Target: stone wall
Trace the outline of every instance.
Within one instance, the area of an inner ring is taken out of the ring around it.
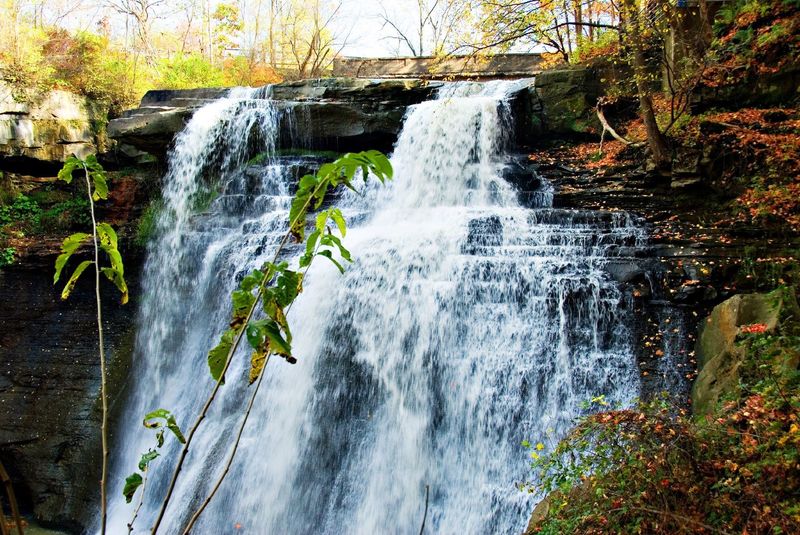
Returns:
[[[415,77],[434,79],[483,79],[532,76],[541,71],[542,58],[541,54],[501,54],[489,57],[476,57],[468,56],[446,57],[364,58],[335,58],[333,68],[333,76],[338,77],[373,78],[406,78]]]

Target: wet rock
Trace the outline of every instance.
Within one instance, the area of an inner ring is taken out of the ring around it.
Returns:
[[[644,278],[645,272],[638,264],[630,261],[622,260],[611,260],[606,264],[606,269],[613,280],[622,283],[626,283],[639,281]]]
[[[463,248],[463,254],[475,254],[478,249],[485,247],[494,247],[502,245],[503,241],[503,223],[497,215],[483,218],[474,219],[469,222],[468,229],[467,241]]]
[[[94,310],[94,295],[90,277],[82,278],[68,301],[60,301],[58,290],[52,286],[52,257],[37,263],[29,258],[27,264],[0,269],[0,350],[2,365],[0,369],[0,458],[10,473],[21,508],[44,524],[73,533],[84,533],[98,502],[100,470],[100,437],[99,375]],[[136,303],[120,306],[115,290],[105,285],[103,297],[109,372],[110,406],[123,395],[128,361],[131,355],[133,340],[132,322]],[[134,258],[126,256],[126,274],[135,302],[139,264]],[[116,489],[119,482],[111,482],[111,489]]]

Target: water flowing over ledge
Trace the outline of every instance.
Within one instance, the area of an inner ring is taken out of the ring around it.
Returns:
[[[535,498],[515,489],[528,473],[522,439],[536,439],[551,445],[567,431],[582,402],[601,394],[609,401],[627,403],[639,395],[630,295],[607,275],[606,265],[621,249],[644,246],[645,230],[627,214],[553,209],[551,188],[545,183],[522,204],[518,190],[503,178],[508,159],[509,110],[504,98],[516,83],[448,84],[434,100],[410,107],[394,152],[395,180],[391,186],[340,197],[336,202],[355,225],[345,240],[355,260],[343,277],[329,265],[315,265],[291,314],[298,365],[272,364],[234,468],[196,531],[214,534],[237,524],[258,533],[415,533],[421,520],[426,484],[432,489],[428,523],[433,533],[521,533]],[[171,153],[164,212],[145,270],[145,299],[140,313],[135,393],[128,402],[119,440],[127,446],[115,463],[113,482],[121,481],[153,439],[139,426],[142,414],[159,406],[172,410],[185,425],[192,419],[211,385],[204,356],[227,321],[230,292],[245,273],[269,259],[283,230],[296,174],[312,163],[302,157],[278,157],[274,147],[279,114],[265,92],[241,89],[196,111]],[[234,410],[247,393],[240,383],[247,360],[242,353],[229,373],[230,379],[192,449],[167,517],[166,533],[178,530],[217,475],[211,460],[223,455],[238,418]],[[165,487],[174,450],[158,460],[139,527],[148,527]],[[120,497],[111,504],[111,526],[127,524],[131,509]],[[258,164],[243,165],[258,151],[268,155]]]

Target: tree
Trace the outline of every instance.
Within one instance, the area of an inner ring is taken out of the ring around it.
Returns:
[[[645,49],[645,34],[643,30],[643,20],[647,15],[646,10],[640,9],[637,0],[622,0],[624,19],[624,29],[629,39],[627,40],[632,50],[632,62],[637,89],[641,116],[645,126],[648,144],[653,161],[660,170],[667,167],[671,161],[671,157],[665,137],[659,127],[656,117],[649,82],[648,68]]]
[[[616,2],[612,0],[481,0],[476,3],[482,13],[481,40],[468,46],[474,51],[498,50],[504,51],[513,46],[526,45],[531,48],[542,46],[559,53],[565,61],[569,61],[571,56],[582,43],[596,41],[604,31],[619,31],[619,15]]]
[[[345,44],[347,39],[340,40],[332,29],[331,24],[341,9],[341,2],[329,3],[322,0],[312,0],[308,6],[303,0],[293,0],[283,23],[281,47],[286,51],[284,67],[289,69],[291,75],[298,78],[319,77],[331,66],[334,58]]]
[[[652,95],[653,67],[649,57],[652,49],[660,47],[663,51],[664,32],[675,28],[676,12],[668,0],[604,0],[589,2],[582,0],[487,0],[481,2],[484,11],[483,38],[481,42],[473,46],[474,50],[506,50],[521,43],[544,46],[557,50],[565,61],[569,61],[577,49],[598,36],[597,30],[618,32],[620,38],[622,59],[630,64],[633,71],[640,105],[640,114],[645,126],[648,144],[654,164],[661,170],[669,165],[671,157],[666,138],[657,121]],[[663,53],[658,59],[664,62],[664,68],[670,68]],[[680,103],[686,104],[687,99],[678,99]],[[673,97],[673,109],[677,102]]]
[[[415,0],[406,2],[392,2],[389,9],[385,1],[380,3],[382,11],[379,17],[383,24],[382,28],[390,30],[392,35],[386,38],[397,42],[398,56],[401,49],[407,49],[411,56],[417,57],[454,52],[461,44],[461,40],[470,26],[470,2],[466,0]],[[408,17],[408,13],[413,13],[413,17]]]
[[[233,48],[237,41],[238,35],[243,26],[240,15],[239,8],[235,4],[221,3],[217,5],[212,17],[214,22],[213,27],[213,39],[215,50],[216,59],[222,59],[226,50]]]

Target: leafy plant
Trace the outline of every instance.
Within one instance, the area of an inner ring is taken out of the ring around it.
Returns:
[[[0,267],[8,266],[13,264],[15,260],[17,252],[14,247],[7,247],[0,250]]]
[[[92,227],[92,233],[75,233],[64,240],[61,249],[61,253],[56,260],[55,265],[54,284],[58,282],[62,272],[71,257],[82,244],[89,242],[93,243],[94,259],[82,261],[75,269],[62,290],[61,299],[67,299],[73,290],[80,276],[90,266],[94,266],[95,278],[96,311],[101,381],[101,396],[102,410],[101,437],[103,454],[100,485],[101,497],[101,533],[106,533],[107,501],[108,438],[108,410],[106,380],[106,366],[100,286],[100,277],[101,273],[117,287],[121,294],[121,301],[124,305],[128,300],[128,289],[124,277],[124,265],[118,249],[118,241],[116,233],[109,224],[96,221],[94,201],[108,199],[108,185],[105,171],[92,154],[83,160],[75,156],[68,158],[58,174],[58,179],[70,184],[73,179],[73,172],[82,170],[85,180]],[[109,261],[109,266],[100,267],[100,249],[104,251]]]
[[[222,333],[218,345],[210,350],[208,356],[209,371],[215,383],[195,422],[189,430],[153,528],[154,534],[158,531],[194,437],[224,381],[226,373],[243,338],[248,342],[251,351],[248,384],[255,384],[223,471],[210,493],[188,521],[183,533],[188,533],[212,499],[227,474],[238,449],[239,443],[264,376],[264,369],[271,355],[276,354],[290,363],[298,362],[292,351],[292,335],[287,316],[294,301],[301,292],[304,275],[317,257],[324,257],[343,272],[345,263],[353,260],[341,240],[346,234],[346,222],[341,212],[334,207],[317,213],[307,235],[307,217],[313,210],[319,210],[329,191],[339,187],[345,187],[358,192],[354,180],[359,171],[365,183],[372,174],[382,183],[392,178],[392,168],[388,159],[378,150],[346,154],[331,163],[322,165],[316,174],[310,174],[301,178],[289,212],[289,228],[278,246],[273,259],[244,277],[239,286],[232,294],[232,316],[228,328]],[[285,248],[292,239],[298,243],[303,243],[303,253],[298,265],[301,271],[290,269],[288,262],[278,262]]]
[[[156,442],[155,447],[142,454],[137,465],[138,469],[126,478],[122,493],[127,503],[131,502],[137,490],[141,487],[142,491],[131,520],[128,524],[128,533],[133,532],[133,527],[143,503],[149,471],[150,463],[160,456],[160,451],[165,441],[164,435],[167,430],[171,432],[179,442],[185,443],[185,439],[173,415],[165,409],[158,409],[145,415],[143,422],[143,427],[157,431],[155,435]]]
[[[41,208],[35,200],[24,194],[19,194],[10,205],[4,205],[0,206],[0,225],[7,225],[13,223],[26,223],[32,226],[38,226],[42,212]]]

